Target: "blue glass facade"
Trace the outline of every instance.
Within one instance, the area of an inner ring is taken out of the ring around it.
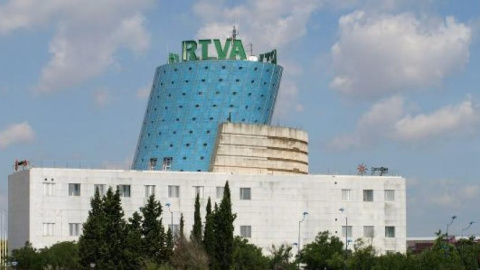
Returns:
[[[183,62],[163,65],[157,68],[138,142],[132,168],[138,170],[145,170],[152,169],[152,165],[156,163],[153,170],[162,170],[166,159],[170,170],[181,171],[208,171],[219,124],[228,121],[229,117],[231,122],[270,124],[279,87],[283,68],[275,64],[252,61],[225,60],[204,60]]]

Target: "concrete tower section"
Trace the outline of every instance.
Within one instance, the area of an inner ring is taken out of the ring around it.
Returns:
[[[266,62],[239,60],[204,60],[200,61],[187,61],[163,65],[157,68],[154,79],[132,166],[133,170],[209,171],[219,125],[224,122],[252,124],[270,124],[281,79],[283,68],[278,65]]]

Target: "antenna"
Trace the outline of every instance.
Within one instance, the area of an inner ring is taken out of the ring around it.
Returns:
[[[249,44],[250,48],[250,56],[253,56],[253,44],[251,43]]]

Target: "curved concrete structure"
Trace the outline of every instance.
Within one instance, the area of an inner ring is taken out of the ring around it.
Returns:
[[[304,131],[297,129],[264,125],[225,123],[220,126],[216,146],[216,152],[212,161],[211,170],[215,172],[225,172],[249,174],[308,174],[308,134]]]

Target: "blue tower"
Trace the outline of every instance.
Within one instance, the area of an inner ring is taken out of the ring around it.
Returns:
[[[214,149],[219,124],[227,121],[234,122],[256,124],[270,124],[279,87],[283,68],[278,65],[266,62],[239,60],[204,60],[200,61],[186,61],[162,65],[156,71],[132,166],[136,170],[208,171]]]

